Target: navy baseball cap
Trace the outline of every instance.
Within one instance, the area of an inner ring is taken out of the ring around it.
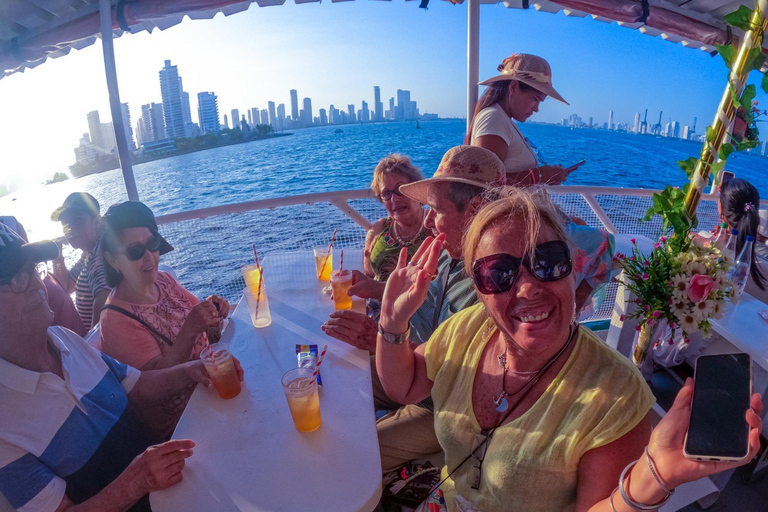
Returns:
[[[161,239],[161,244],[159,250],[161,256],[175,249],[159,234],[153,211],[143,203],[138,201],[125,201],[125,202],[110,206],[103,218],[104,226],[114,237],[118,237],[121,232],[127,228],[140,227],[145,227],[149,229],[151,233]]]
[[[51,241],[44,241],[32,243],[26,243],[19,235],[4,224],[0,222],[0,284],[9,281],[26,264],[30,262],[34,263],[52,260],[58,257],[59,251],[57,244]]]
[[[66,216],[69,212],[83,211],[93,216],[98,217],[100,214],[100,206],[97,200],[90,194],[83,192],[76,192],[69,195],[65,200],[62,206],[53,211],[51,215],[51,221],[59,221],[62,216]]]

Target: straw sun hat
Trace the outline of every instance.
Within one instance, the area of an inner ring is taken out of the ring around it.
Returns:
[[[567,105],[569,105],[563,98],[552,86],[552,74],[551,69],[547,61],[540,57],[529,54],[513,54],[502,62],[498,67],[500,74],[480,82],[479,85],[483,85],[487,86],[498,81],[515,79],[526,84]]]

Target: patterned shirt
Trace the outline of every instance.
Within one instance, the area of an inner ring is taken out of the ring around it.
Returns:
[[[93,326],[92,322],[95,296],[102,291],[111,289],[106,282],[103,257],[101,250],[101,239],[99,239],[90,253],[84,254],[69,272],[69,276],[76,284],[76,308],[87,331]]]
[[[53,511],[59,506],[65,494],[76,503],[90,497],[124,469],[132,459],[148,445],[135,444],[126,431],[136,427],[130,418],[127,394],[138,380],[141,373],[99,352],[74,333],[61,327],[50,327],[48,331],[50,345],[61,355],[63,379],[52,373],[37,373],[0,359],[0,410],[13,413],[0,414],[0,491],[14,508],[22,512]],[[118,455],[121,445],[130,450]]]

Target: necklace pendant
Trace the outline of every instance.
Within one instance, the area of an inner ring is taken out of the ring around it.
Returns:
[[[506,397],[503,397],[497,404],[496,411],[502,413],[507,411],[509,407],[509,405],[508,401]]]
[[[497,356],[498,363],[499,365],[502,369],[506,369],[507,360],[506,359],[506,350],[505,352],[498,355]]]

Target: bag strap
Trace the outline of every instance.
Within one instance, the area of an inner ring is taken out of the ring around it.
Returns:
[[[145,321],[139,317],[123,308],[110,304],[106,304],[102,307],[102,311],[106,309],[115,311],[124,315],[138,322],[153,334],[157,336],[165,342],[168,346],[172,346],[173,342],[169,338],[162,334],[152,327]]]

